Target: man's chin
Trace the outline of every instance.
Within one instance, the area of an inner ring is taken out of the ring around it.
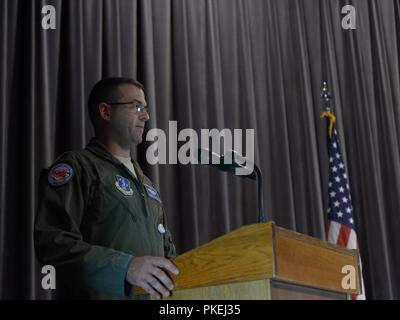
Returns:
[[[132,144],[137,145],[141,143],[142,143],[143,139],[142,137],[133,137],[132,141],[131,139]]]

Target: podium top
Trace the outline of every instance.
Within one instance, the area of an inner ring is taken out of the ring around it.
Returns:
[[[173,260],[181,272],[178,276],[170,274],[175,284],[175,290],[237,282],[264,279],[273,279],[301,285],[343,293],[352,294],[359,293],[360,283],[358,256],[357,250],[348,250],[315,238],[281,228],[276,226],[272,221],[268,223],[251,225],[242,227],[183,254]],[[143,293],[141,289],[135,288],[135,293]]]

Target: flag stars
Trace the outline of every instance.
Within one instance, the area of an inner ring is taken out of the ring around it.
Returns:
[[[341,226],[349,228],[354,231],[355,225],[354,210],[350,193],[350,185],[348,170],[347,172],[343,156],[340,150],[340,145],[338,131],[334,128],[334,133],[332,138],[328,142],[329,175],[328,184],[328,199],[329,205],[327,209],[328,213],[327,218],[329,222],[335,222]],[[354,245],[350,241],[354,241],[354,237],[344,237],[344,234],[336,234],[336,230],[330,227],[328,237],[330,242],[342,245],[345,247]]]

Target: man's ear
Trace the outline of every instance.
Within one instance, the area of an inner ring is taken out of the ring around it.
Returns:
[[[111,117],[111,113],[110,111],[111,109],[109,105],[103,102],[98,105],[98,109],[100,118],[104,120],[109,121]]]

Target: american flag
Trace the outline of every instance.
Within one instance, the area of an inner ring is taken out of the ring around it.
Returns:
[[[358,244],[353,213],[354,211],[348,179],[345,166],[341,153],[338,135],[334,125],[336,119],[332,112],[324,112],[323,117],[329,119],[328,136],[329,175],[328,191],[329,193],[329,201],[327,225],[327,237],[329,242],[349,249],[358,249]],[[351,297],[355,300],[365,300],[363,279],[361,273],[361,294]],[[361,258],[360,265],[361,267]]]

